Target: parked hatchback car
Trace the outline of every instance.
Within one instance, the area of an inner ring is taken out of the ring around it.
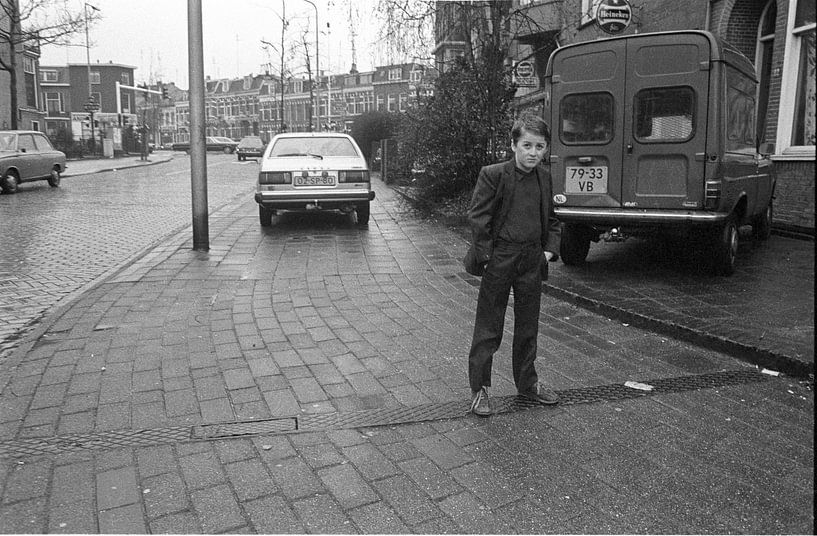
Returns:
[[[263,154],[265,147],[263,140],[259,137],[255,136],[247,136],[240,140],[236,149],[237,157],[239,161],[244,161],[247,157],[256,158],[260,158]]]
[[[208,151],[212,151],[223,152],[229,154],[235,152],[238,142],[226,137],[217,137],[209,136],[205,138],[207,152]],[[173,151],[179,151],[190,152],[190,141],[186,142],[174,142],[171,147]]]
[[[260,225],[265,227],[271,225],[272,216],[279,210],[295,210],[299,211],[329,209],[357,213],[357,222],[362,225],[368,224],[370,214],[370,202],[376,196],[371,189],[369,169],[361,150],[350,135],[339,133],[324,132],[320,133],[285,133],[275,136],[268,145],[263,157],[257,183],[255,199],[259,206]]]
[[[20,183],[38,180],[47,180],[50,186],[55,187],[59,186],[62,174],[66,168],[66,155],[62,152],[55,149],[43,132],[16,130],[14,131],[0,131],[0,187],[4,193],[9,194],[17,193]]]

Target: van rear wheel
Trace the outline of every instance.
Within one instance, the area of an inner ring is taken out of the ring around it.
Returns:
[[[771,235],[771,231],[773,220],[773,201],[771,198],[763,213],[757,216],[752,222],[752,231],[755,238],[761,240],[767,240]]]
[[[716,230],[713,237],[712,250],[712,256],[713,270],[716,275],[728,276],[734,274],[739,242],[739,236],[736,218],[732,216]]]
[[[562,231],[560,253],[563,263],[570,266],[584,263],[589,252],[591,237],[591,229],[585,225],[570,223],[564,223]]]

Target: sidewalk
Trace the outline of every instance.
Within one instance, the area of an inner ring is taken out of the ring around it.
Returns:
[[[173,236],[131,265],[51,314],[0,369],[0,533],[139,533],[154,532],[215,533],[813,533],[813,391],[790,378],[764,375],[739,360],[576,307],[548,293],[543,295],[539,374],[563,396],[556,408],[529,408],[514,398],[508,335],[498,353],[491,393],[500,413],[484,420],[469,414],[465,363],[477,291],[474,278],[461,273],[466,242],[447,226],[417,216],[379,181],[370,224],[364,229],[337,215],[284,215],[262,230],[253,199],[239,200],[210,215],[211,251],[193,252],[189,229]],[[624,385],[628,380],[650,385],[653,391]]]
[[[68,177],[115,170],[161,163],[171,160],[175,157],[172,152],[154,152],[147,156],[147,160],[143,160],[139,155],[135,156],[131,155],[127,156],[112,158],[89,158],[74,160],[68,160],[66,164],[66,170],[61,177]]]
[[[730,277],[715,277],[707,273],[705,260],[694,244],[631,239],[624,243],[592,243],[587,263],[578,267],[568,267],[558,261],[551,266],[549,279],[543,286],[548,294],[620,321],[729,354],[752,364],[794,376],[814,379],[814,241],[776,235],[764,242],[754,242],[746,226],[742,229],[737,271]],[[470,241],[470,231],[462,221],[454,224],[457,232],[465,240]],[[413,196],[410,191],[399,189],[398,193],[410,200]]]

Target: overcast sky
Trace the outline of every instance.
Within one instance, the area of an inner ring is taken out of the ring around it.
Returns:
[[[175,82],[181,88],[188,89],[187,22],[187,2],[183,0],[89,0],[89,4],[99,9],[102,19],[89,27],[91,63],[110,62],[134,66],[136,82],[151,81]],[[230,78],[263,72],[261,65],[270,61],[274,75],[280,70],[280,56],[277,50],[269,49],[269,58],[262,49],[261,40],[270,41],[280,48],[282,7],[285,1],[286,17],[290,22],[285,49],[292,49],[294,41],[302,40],[304,29],[308,30],[306,38],[314,56],[315,9],[306,0],[202,0],[204,59],[204,74],[216,78]],[[377,25],[374,16],[377,0],[312,0],[318,9],[320,64],[321,71],[348,72],[352,61],[352,41],[349,28],[351,2],[351,18],[356,24],[355,48],[358,70],[365,71],[387,62],[376,45]],[[76,46],[62,47],[49,45],[42,48],[41,65],[65,65],[69,63],[86,63],[85,32],[72,39]],[[83,0],[62,0],[77,13],[83,11]]]

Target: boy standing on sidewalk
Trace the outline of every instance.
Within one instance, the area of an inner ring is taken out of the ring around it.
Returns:
[[[554,214],[551,196],[551,177],[549,171],[541,164],[550,142],[550,130],[542,118],[528,115],[516,121],[511,131],[513,158],[508,162],[482,167],[472,197],[468,214],[478,261],[484,268],[478,299],[473,337],[469,357],[469,381],[472,392],[471,410],[477,415],[486,416],[493,413],[486,388],[490,386],[493,355],[501,344],[505,314],[511,287],[514,292],[514,332],[512,350],[513,376],[519,395],[544,404],[558,404],[558,394],[540,385],[534,366],[536,356],[542,280],[547,277],[547,263],[558,257],[561,227]]]

